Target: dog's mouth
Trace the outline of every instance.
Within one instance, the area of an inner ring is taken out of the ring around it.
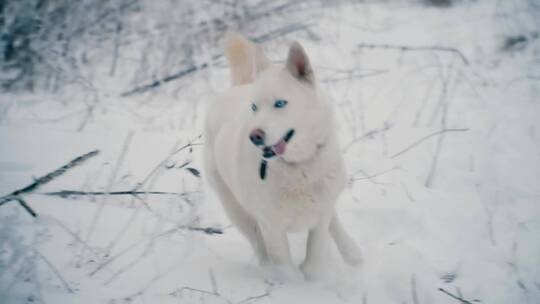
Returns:
[[[286,133],[278,142],[273,145],[269,146],[265,146],[262,148],[263,152],[263,158],[269,159],[277,155],[278,156],[282,155],[285,153],[287,145],[294,135],[295,131],[294,129],[289,129]]]
[[[261,159],[261,163],[259,169],[259,176],[263,181],[266,177],[266,173],[268,164],[266,159],[269,159],[275,156],[279,156],[284,154],[288,143],[292,138],[295,132],[295,129],[290,129],[276,144],[269,146],[265,146],[262,148],[263,152],[263,159]]]

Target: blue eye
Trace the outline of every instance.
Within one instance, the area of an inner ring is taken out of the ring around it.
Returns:
[[[288,102],[285,100],[283,100],[279,99],[281,100],[276,100],[274,106],[276,108],[284,108],[286,106]]]
[[[256,104],[252,103],[251,106],[251,110],[254,112],[258,111],[256,110],[258,109]]]

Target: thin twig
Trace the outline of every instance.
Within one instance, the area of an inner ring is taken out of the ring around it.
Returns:
[[[64,287],[69,293],[74,293],[73,289],[71,288],[67,282],[56,268],[46,257],[42,255],[39,251],[35,250],[37,256],[41,258],[47,265],[57,277]]]
[[[473,304],[472,302],[464,299],[463,298],[453,294],[449,292],[442,288],[438,288],[438,290],[455,299],[459,301],[464,304]]]
[[[174,296],[180,296],[185,291],[198,292],[196,293],[204,294],[217,297],[223,300],[227,303],[232,304],[233,302],[220,293],[216,291],[211,291],[200,289],[195,288],[187,286],[186,286],[179,288],[169,293],[169,295]],[[241,304],[246,303],[266,297],[270,295],[270,291],[266,291],[262,294],[248,297],[235,303],[237,304]]]
[[[197,227],[186,225],[178,225],[173,228],[164,231],[158,234],[157,237],[161,237],[162,236],[167,235],[178,230],[185,230],[201,232],[211,235],[218,234],[223,234],[223,230],[221,228],[209,227]]]
[[[134,187],[133,191],[137,191],[143,187],[151,178],[161,170],[163,170],[165,164],[169,161],[171,157],[180,152],[188,148],[190,148],[190,149],[195,146],[199,146],[203,144],[201,143],[194,143],[190,140],[189,139],[188,143],[178,148],[179,142],[175,145],[175,147],[172,152],[171,152],[154,167],[150,172],[143,180],[143,181],[139,183]],[[196,139],[200,139],[202,136],[202,134],[198,136],[197,135]]]
[[[111,67],[109,73],[110,76],[114,76],[116,69],[118,60],[120,44],[120,36],[121,38],[120,32],[122,31],[123,27],[123,23],[120,18],[121,16],[119,9],[116,9],[116,16],[117,20],[115,30],[114,44],[113,57]],[[126,1],[121,1],[124,2]]]
[[[137,241],[126,248],[117,254],[113,256],[111,256],[106,260],[96,267],[93,271],[87,275],[92,276],[101,270],[106,266],[107,266],[118,258],[122,256],[126,253],[137,247],[142,244],[141,242]]]
[[[470,130],[467,128],[459,128],[455,129],[445,129],[434,132],[425,136],[411,144],[407,147],[399,152],[396,153],[391,156],[391,158],[395,158],[407,152],[424,141],[432,137],[448,132],[464,132]]]
[[[440,154],[441,151],[444,138],[444,132],[442,135],[438,137],[437,143],[436,145],[435,152],[433,155],[431,164],[429,172],[426,178],[425,185],[427,188],[431,187],[433,180],[437,167]]]
[[[215,275],[212,269],[213,268],[209,268],[208,272],[212,288],[212,291],[217,294],[218,293],[219,293],[217,282]]]
[[[37,217],[37,213],[20,197],[17,197],[13,200],[16,200],[19,204],[20,205],[33,217]]]
[[[141,210],[142,206],[146,206],[149,211],[151,211],[151,210],[145,200],[136,196],[132,196],[131,199],[131,205],[133,205],[135,199],[139,199],[140,200],[142,204],[137,204],[136,208],[131,212],[131,216],[128,220],[118,232],[115,237],[111,239],[105,250],[107,256],[109,255],[112,250],[116,245],[120,243],[120,241],[124,236],[127,233],[128,229],[135,220],[139,214]]]
[[[92,101],[88,102],[87,103],[85,99],[83,100],[86,105],[86,112],[82,122],[80,124],[78,128],[77,127],[77,132],[82,132],[90,120],[94,115],[96,108],[100,102],[99,95],[98,95],[96,90],[94,88],[94,96]]]
[[[447,118],[449,105],[448,90],[449,85],[453,72],[453,66],[454,60],[452,60],[448,68],[448,71],[445,77],[443,76],[442,69],[440,69],[441,73],[442,83],[442,90],[441,95],[439,99],[439,103],[442,107],[440,126],[441,130],[446,129],[447,125]],[[434,177],[438,166],[438,162],[442,148],[443,142],[445,137],[445,133],[442,133],[438,138],[435,152],[433,155],[431,164],[430,169],[425,182],[425,187],[430,188],[433,182]],[[457,82],[457,76],[455,77]]]
[[[417,110],[415,114],[415,118],[413,124],[414,127],[417,127],[420,121],[421,117],[426,105],[430,99],[431,94],[432,90],[435,86],[436,82],[436,79],[433,79],[427,88],[425,95],[423,97],[422,101],[422,105]]]
[[[418,296],[417,293],[417,289],[416,276],[413,274],[410,281],[411,287],[412,298],[413,304],[419,304]]]
[[[493,223],[493,217],[494,219],[493,211],[486,206],[484,204],[484,210],[485,208],[488,218],[488,224],[487,222],[488,228],[488,235],[492,246],[496,246],[497,244],[495,237]]]
[[[103,285],[108,285],[121,275],[129,270],[140,262],[150,253],[152,252],[151,245],[157,239],[170,233],[180,229],[184,229],[192,231],[200,231],[210,235],[217,234],[222,234],[223,232],[220,228],[205,227],[179,226],[161,233],[156,236],[152,238],[147,242],[147,246],[136,259],[135,259],[113,274]],[[95,273],[96,271],[92,272]]]
[[[146,247],[142,253],[133,260],[127,264],[119,270],[112,274],[112,276],[104,283],[105,287],[115,280],[121,275],[127,272],[128,271],[143,260],[151,251],[149,247]]]
[[[251,38],[252,41],[256,43],[260,43],[264,42],[269,41],[278,37],[284,36],[293,32],[299,31],[300,30],[304,30],[308,29],[311,25],[312,24],[294,23],[296,24],[291,24],[268,32],[259,36]]]
[[[60,221],[53,217],[48,216],[46,215],[42,215],[44,216],[40,216],[41,221],[46,221],[50,223],[56,224],[57,226],[61,228],[74,238],[73,239],[80,243],[80,244],[88,250],[95,254],[95,250],[92,248],[85,242],[81,239],[79,235],[70,229],[64,224]]]
[[[223,234],[223,230],[221,228],[209,227],[200,227],[184,226],[185,229],[192,231],[195,231],[202,232],[209,235],[219,234]],[[182,228],[184,228],[183,227],[179,227]]]
[[[122,165],[130,145],[134,132],[130,131],[126,137],[123,144],[122,149],[115,164],[113,168],[105,189],[106,194],[110,192],[113,184],[120,169]],[[108,194],[102,197],[102,198],[91,220],[88,231],[85,241],[89,244],[95,228],[99,219],[100,218],[108,198]],[[84,249],[83,251],[80,257],[84,257]]]
[[[179,288],[169,293],[170,296],[180,296],[185,291],[197,292],[197,293],[209,295],[217,297],[223,300],[228,304],[232,304],[232,301],[231,301],[223,296],[219,293],[217,292],[200,289],[195,288],[186,286]]]
[[[218,234],[223,234],[223,230],[219,228],[209,227],[197,227],[187,226],[183,226],[177,226],[171,229],[169,229],[163,232],[158,233],[150,237],[149,243],[150,242],[158,238],[162,237],[178,230],[185,230],[201,232],[211,235]],[[127,247],[120,252],[113,256],[110,256],[107,260],[103,262],[91,272],[90,271],[89,276],[93,276],[94,274],[98,272],[106,266],[120,257],[143,244],[141,241],[137,241]]]
[[[416,201],[410,192],[405,184],[401,183],[401,185],[406,195],[411,202],[415,202]]]
[[[362,43],[358,45],[359,48],[382,49],[389,49],[405,51],[438,51],[449,52],[454,54],[458,56],[465,65],[470,65],[469,61],[461,51],[455,48],[450,47],[436,46],[412,46],[400,45],[378,44]]]
[[[377,173],[370,175],[366,173],[362,170],[358,170],[349,180],[350,182],[360,180],[368,180],[372,181],[373,178],[383,175],[391,171],[393,171],[397,169],[398,168],[394,167],[393,168]],[[353,177],[359,173],[361,173],[365,176],[363,177]]]
[[[380,128],[376,128],[369,131],[363,134],[357,138],[355,138],[344,147],[342,151],[345,153],[355,144],[359,142],[361,140],[365,138],[371,138],[375,135],[379,133],[383,133],[389,130],[393,127],[393,125],[388,123],[384,123],[384,125]]]
[[[269,296],[270,294],[267,290],[266,292],[260,295],[255,296],[251,296],[245,299],[238,302],[237,303],[239,304],[246,303],[251,301],[256,300]]]
[[[183,266],[183,263],[180,263],[175,266],[170,267],[164,272],[160,274],[156,275],[147,283],[146,283],[144,287],[138,291],[126,297],[123,298],[125,299],[131,299],[137,296],[140,296],[144,294],[144,292],[153,286],[155,283],[179,268]]]
[[[388,73],[388,70],[375,71],[364,73],[355,73],[354,74],[352,70],[350,74],[346,76],[330,78],[330,77],[326,78],[321,81],[324,83],[333,83],[341,81],[350,80],[354,79],[371,77],[376,76],[383,74]]]

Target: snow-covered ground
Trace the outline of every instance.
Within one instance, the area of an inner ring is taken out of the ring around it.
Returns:
[[[484,303],[540,303],[540,37],[540,6],[534,1],[465,1],[449,8],[431,8],[409,1],[362,2],[344,1],[337,5],[313,6],[303,3],[277,21],[306,24],[304,28],[273,37],[262,46],[272,60],[283,61],[289,41],[297,39],[305,46],[320,81],[334,99],[350,182],[338,205],[344,224],[364,251],[365,264],[357,270],[345,266],[334,252],[335,272],[322,282],[278,283],[265,280],[247,244],[225,216],[216,196],[206,187],[201,160],[202,118],[212,96],[229,85],[228,72],[222,59],[209,60],[221,51],[202,47],[196,63],[210,62],[209,67],[162,85],[148,93],[120,96],[135,85],[122,75],[131,75],[140,65],[134,63],[140,47],[136,42],[122,50],[115,76],[109,74],[110,59],[95,67],[80,69],[85,82],[56,93],[0,94],[0,195],[9,194],[76,157],[96,149],[101,153],[23,198],[39,214],[35,220],[15,201],[0,206],[0,303]],[[168,194],[58,196],[44,193],[65,190],[113,192],[134,190],[176,193]],[[305,235],[291,236],[294,258],[301,262]],[[524,35],[527,41],[506,51],[502,49],[507,38]],[[133,22],[164,9],[156,4],[153,9],[142,10]],[[409,49],[428,46],[449,47],[460,52],[437,49]],[[410,46],[406,51],[387,46]]]

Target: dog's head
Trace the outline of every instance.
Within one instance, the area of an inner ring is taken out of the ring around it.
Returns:
[[[299,43],[295,42],[291,45],[285,65],[271,65],[260,71],[254,84],[253,98],[250,110],[252,114],[249,124],[249,139],[256,146],[263,150],[263,154],[268,158],[278,155],[288,162],[295,163],[310,159],[326,141],[332,125],[331,113],[326,98],[316,87],[313,70],[305,51]]]

